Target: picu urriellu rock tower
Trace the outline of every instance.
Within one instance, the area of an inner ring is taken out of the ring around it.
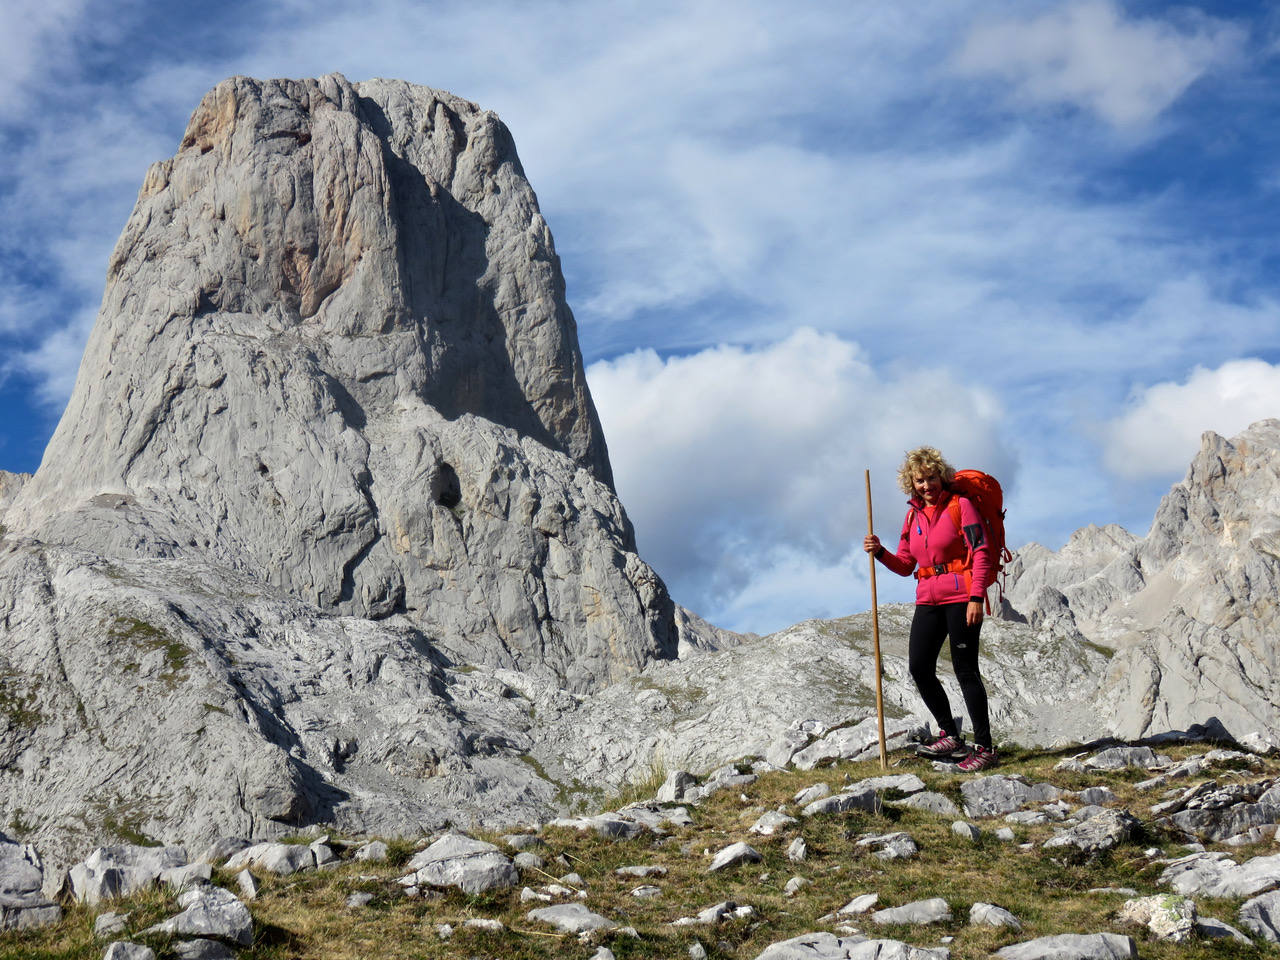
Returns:
[[[321,609],[377,619],[400,616],[461,657],[524,668],[543,663],[578,687],[610,679],[674,650],[672,609],[661,582],[636,555],[633,532],[614,494],[604,438],[589,394],[558,258],[509,133],[494,114],[448,94],[389,80],[353,84],[333,74],[311,82],[227,80],[207,95],[194,113],[176,156],[153,165],[109,264],[105,296],[71,401],[40,467],[9,517],[9,528],[109,555],[202,556],[257,575]]]
[[[351,82],[335,74],[306,81],[229,79],[197,106],[174,157],[152,165],[108,266],[105,293],[69,405],[34,477],[0,474],[0,703],[0,812],[35,829],[152,837],[272,834],[310,821],[395,832],[423,829],[448,819],[547,810],[556,790],[520,760],[530,738],[491,671],[509,670],[558,690],[589,692],[677,653],[676,611],[662,581],[637,554],[632,528],[616,495],[554,244],[506,128],[493,113],[445,92],[394,81]],[[478,664],[490,672],[472,683],[464,669]]]

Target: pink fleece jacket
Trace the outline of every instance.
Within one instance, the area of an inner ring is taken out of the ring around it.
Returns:
[[[938,504],[928,507],[919,497],[909,500],[909,509],[904,521],[896,555],[883,546],[877,557],[887,568],[901,576],[910,576],[918,567],[925,568],[968,556],[972,546],[972,583],[967,586],[963,571],[922,578],[917,581],[916,600],[917,604],[945,604],[966,602],[974,598],[983,598],[992,578],[994,568],[991,541],[982,517],[969,499],[944,490]],[[960,506],[961,529],[957,529],[952,519],[948,501],[956,495]]]

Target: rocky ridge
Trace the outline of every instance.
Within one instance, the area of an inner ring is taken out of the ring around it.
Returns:
[[[1099,709],[1105,725],[1114,735],[1133,738],[1205,724],[1214,724],[1222,735],[1240,738],[1256,732],[1273,738],[1280,727],[1279,665],[1274,639],[1280,619],[1280,420],[1263,420],[1230,440],[1207,432],[1185,478],[1162,500],[1147,536],[1139,538],[1116,526],[1083,528],[1056,554],[1035,543],[1020,550],[1008,570],[1009,614],[1061,637],[1096,643],[1115,651],[1100,692]]]

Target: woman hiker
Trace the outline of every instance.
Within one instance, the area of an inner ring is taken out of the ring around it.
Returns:
[[[994,572],[991,542],[980,513],[970,500],[947,489],[956,471],[935,448],[921,447],[908,453],[898,473],[899,486],[911,497],[896,553],[889,552],[872,533],[864,539],[864,549],[899,576],[917,576],[916,605],[909,638],[909,669],[924,702],[942,729],[936,741],[918,748],[919,755],[931,759],[959,759],[959,769],[972,773],[995,765],[998,757],[992,745],[985,688],[979,672],[978,652],[985,594]],[[942,645],[949,635],[951,644],[951,658],[971,722],[975,745],[969,751],[960,735],[945,691],[935,672]]]

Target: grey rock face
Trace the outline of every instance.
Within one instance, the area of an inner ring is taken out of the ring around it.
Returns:
[[[1280,619],[1280,482],[1280,420],[1262,420],[1231,440],[1207,432],[1184,480],[1173,487],[1157,509],[1149,534],[1141,540],[1115,527],[1079,530],[1058,554],[1032,544],[1010,563],[1008,598],[1017,615],[1060,636],[1092,641],[1116,650],[1098,700],[1104,728],[1124,739],[1191,729],[1199,723],[1240,740],[1280,727],[1280,682],[1273,639]]]
[[[996,951],[994,955],[1002,960],[1132,960],[1138,956],[1136,946],[1131,937],[1105,933],[1083,935],[1067,934],[1044,937],[1008,946]]]

